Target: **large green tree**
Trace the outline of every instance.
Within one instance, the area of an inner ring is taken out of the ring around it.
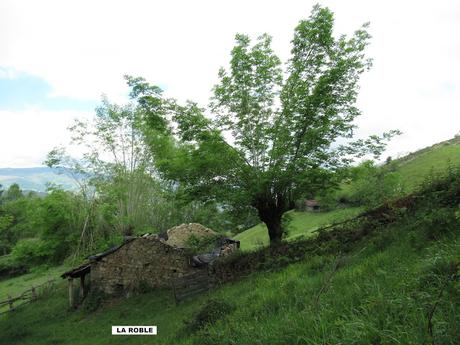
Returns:
[[[339,171],[350,164],[355,157],[371,153],[378,156],[385,147],[385,143],[395,132],[353,141],[354,119],[361,113],[356,106],[359,77],[372,63],[364,54],[370,38],[366,23],[350,37],[333,35],[333,13],[328,9],[316,5],[309,18],[301,21],[295,29],[290,58],[284,74],[280,60],[272,50],[270,36],[262,34],[253,45],[248,36],[239,34],[232,52],[229,68],[219,70],[219,83],[213,88],[214,94],[209,109],[211,116],[204,116],[204,110],[190,102],[183,106],[162,98],[159,89],[148,84],[142,79],[127,78],[133,90],[132,97],[138,100],[140,110],[144,113],[146,126],[145,133],[156,159],[158,171],[166,178],[174,180],[194,198],[214,199],[235,207],[251,207],[256,209],[260,218],[267,226],[271,244],[279,243],[283,237],[282,215],[292,207],[294,199],[304,195],[314,195],[317,191],[329,187]]]

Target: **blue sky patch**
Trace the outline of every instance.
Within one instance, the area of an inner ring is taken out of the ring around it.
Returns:
[[[52,90],[51,86],[44,80],[38,77],[26,74],[20,74],[14,78],[0,78],[0,109],[17,111],[22,110],[28,107],[35,106],[48,110],[54,110],[52,111],[62,110],[93,111],[100,102],[98,101],[72,99],[65,97],[49,97]]]

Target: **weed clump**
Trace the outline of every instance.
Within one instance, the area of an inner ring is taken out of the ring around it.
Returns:
[[[186,329],[190,332],[195,332],[203,329],[209,325],[213,325],[217,321],[224,318],[227,315],[234,311],[235,306],[226,301],[222,300],[213,299],[209,299],[205,305],[189,320],[185,321]]]
[[[425,215],[417,222],[417,226],[421,228],[425,234],[428,239],[433,240],[439,240],[443,236],[456,230],[460,227],[460,223],[452,210],[447,208],[441,208],[433,210],[429,213]]]

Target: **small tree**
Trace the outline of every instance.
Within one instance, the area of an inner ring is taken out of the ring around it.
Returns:
[[[11,201],[19,199],[23,197],[23,192],[20,187],[17,183],[13,183],[15,184],[10,185],[3,197],[5,200],[6,201]]]
[[[367,24],[355,32],[351,38],[333,36],[333,15],[330,10],[316,5],[307,20],[302,20],[295,29],[290,60],[287,64],[287,75],[283,74],[280,61],[271,48],[271,37],[265,34],[259,37],[254,46],[247,35],[236,35],[236,44],[232,51],[229,70],[221,69],[219,73],[220,82],[215,87],[210,109],[214,114],[212,120],[203,115],[203,110],[193,103],[182,106],[161,98],[161,93],[150,91],[157,88],[150,86],[143,80],[130,78],[130,85],[136,92],[131,95],[137,99],[146,123],[145,135],[155,155],[158,170],[166,178],[176,181],[195,198],[212,199],[231,205],[252,207],[256,209],[260,218],[267,226],[271,244],[279,243],[283,236],[282,217],[300,195],[311,195],[331,185],[337,172],[351,163],[353,158],[371,153],[377,156],[384,150],[385,143],[396,131],[362,140],[351,141],[354,127],[353,121],[360,113],[356,106],[359,76],[372,65],[363,53],[371,37],[366,30]]]
[[[70,129],[73,143],[83,147],[85,151],[83,160],[76,160],[66,155],[62,149],[55,149],[50,152],[46,162],[48,166],[61,169],[67,173],[73,174],[85,198],[89,200],[94,200],[94,191],[114,206],[116,215],[113,220],[120,234],[128,234],[134,225],[138,225],[139,219],[144,217],[145,212],[142,206],[147,203],[149,187],[154,184],[151,177],[152,171],[151,155],[145,146],[140,128],[139,115],[131,105],[121,106],[110,103],[104,98],[101,106],[97,108],[95,117],[92,122],[76,121]],[[90,202],[88,212],[88,218],[92,214],[94,205]]]

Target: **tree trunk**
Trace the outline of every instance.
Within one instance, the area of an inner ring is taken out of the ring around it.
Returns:
[[[282,239],[283,231],[281,221],[283,213],[276,210],[270,209],[258,209],[260,219],[266,224],[270,241],[270,246],[276,245],[280,243]]]
[[[270,246],[277,246],[282,240],[284,230],[282,227],[282,216],[289,208],[289,203],[290,199],[288,198],[286,193],[276,193],[272,191],[268,191],[268,192],[256,198],[253,203],[252,206],[258,210],[259,218],[266,224],[270,241]]]
[[[264,221],[268,229],[268,231],[270,242],[270,246],[274,246],[280,244],[282,239],[283,233],[283,231],[281,223],[281,215],[280,215]]]

